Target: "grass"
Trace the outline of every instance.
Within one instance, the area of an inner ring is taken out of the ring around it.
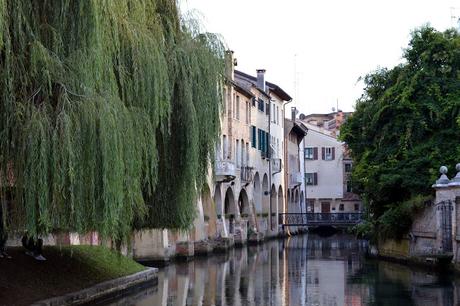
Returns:
[[[13,259],[0,259],[0,305],[28,305],[37,301],[81,290],[105,281],[136,273],[146,268],[133,260],[103,246],[55,246],[44,248],[44,255],[48,261],[40,262],[25,254],[23,248],[13,248],[7,249]]]
[[[79,246],[48,247],[44,253],[54,252],[63,257],[67,257],[72,259],[82,266],[87,266],[87,271],[95,278],[93,279],[103,281],[105,280],[117,278],[132,274],[145,270],[145,267],[131,259],[103,246],[92,246],[83,245]]]

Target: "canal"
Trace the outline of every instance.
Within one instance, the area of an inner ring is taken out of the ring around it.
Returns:
[[[243,306],[290,305],[294,306],[319,305],[350,305],[354,306],[367,305],[416,305],[447,306],[456,305],[460,294],[460,282],[442,274],[409,268],[405,266],[382,261],[365,259],[366,243],[344,234],[325,237],[310,234],[282,240],[274,240],[261,245],[238,248],[226,254],[200,258],[185,263],[175,263],[160,269],[157,285],[145,288],[106,305],[134,305],[183,306],[187,305],[200,306]]]

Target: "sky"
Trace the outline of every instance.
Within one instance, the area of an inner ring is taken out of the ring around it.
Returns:
[[[425,24],[429,24],[440,31],[457,25],[452,16],[460,16],[460,0],[271,0],[180,0],[182,14],[190,14],[199,19],[204,29],[221,35],[229,49],[233,50],[238,62],[236,69],[255,75],[258,68],[266,69],[266,80],[277,84],[294,98],[294,103],[300,111],[306,114],[331,112],[333,107],[352,112],[356,100],[363,93],[363,83],[357,79],[381,67],[393,67],[402,62],[403,49],[407,47],[411,31]]]

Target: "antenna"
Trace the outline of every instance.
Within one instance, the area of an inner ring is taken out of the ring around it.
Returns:
[[[297,54],[294,54],[294,100],[296,104],[298,96],[297,91]]]

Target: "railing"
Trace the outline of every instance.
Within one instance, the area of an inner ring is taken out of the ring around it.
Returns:
[[[362,213],[279,213],[279,223],[285,226],[309,226],[332,225],[353,225],[361,222],[362,218]]]
[[[253,179],[252,167],[244,166],[240,168],[240,178],[242,183],[248,183],[252,181]]]

